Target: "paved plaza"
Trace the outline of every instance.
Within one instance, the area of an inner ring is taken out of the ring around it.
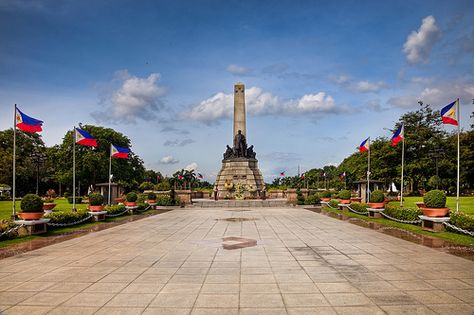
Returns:
[[[299,208],[254,208],[243,211],[236,209],[191,209],[173,211],[77,238],[0,261],[0,311],[6,314],[273,314],[474,314],[474,262]]]

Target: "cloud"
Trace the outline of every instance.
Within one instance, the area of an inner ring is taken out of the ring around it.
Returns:
[[[403,50],[409,63],[413,64],[424,63],[428,62],[430,53],[433,47],[440,38],[440,32],[436,24],[435,18],[430,15],[423,19],[420,27],[417,31],[413,31],[408,37],[406,42],[404,43]]]
[[[246,107],[248,114],[256,116],[272,115],[279,114],[290,114],[299,115],[311,113],[334,113],[346,110],[336,106],[335,101],[332,96],[328,95],[324,92],[320,92],[313,94],[307,94],[298,99],[283,101],[277,96],[258,87],[252,87],[246,90]],[[233,95],[219,92],[190,109],[189,111],[182,113],[181,117],[203,122],[209,124],[222,119],[231,118],[233,114]]]
[[[116,123],[135,123],[137,119],[148,120],[156,119],[156,113],[164,107],[161,99],[166,93],[166,89],[157,84],[160,78],[159,73],[153,73],[145,78],[140,78],[129,74],[127,70],[116,72],[113,82],[114,84],[118,83],[119,87],[113,90],[114,91],[103,100],[108,106],[104,111],[91,113],[98,122],[105,121]]]
[[[366,105],[370,111],[380,112],[384,110],[382,107],[379,99],[375,99],[368,101]]]
[[[159,163],[162,164],[168,165],[175,164],[179,163],[179,160],[175,159],[173,156],[169,155],[170,156],[166,156],[161,159],[160,159]]]
[[[245,67],[234,64],[231,64],[226,67],[226,71],[234,75],[246,75],[250,74],[251,70]]]
[[[178,139],[174,140],[169,140],[165,141],[164,146],[166,146],[177,147],[175,146],[183,147],[190,144],[194,143],[195,141],[191,139],[187,139],[181,140]]]
[[[330,77],[331,81],[336,82],[334,83],[339,84],[341,85],[346,83],[350,81],[352,79],[349,76],[345,75],[340,75],[338,76],[332,76]]]
[[[197,170],[198,166],[199,165],[195,162],[193,162],[191,163],[186,166],[185,166],[184,170],[190,171],[194,171]]]
[[[382,89],[386,87],[386,84],[382,81],[374,82],[370,82],[366,80],[357,81],[353,80],[350,76],[346,75],[340,75],[338,76],[334,76],[328,77],[331,81],[349,90],[356,92],[362,93],[377,92]]]
[[[177,134],[186,135],[190,133],[188,130],[183,130],[173,127],[168,126],[161,129],[161,132],[166,133],[173,133]]]

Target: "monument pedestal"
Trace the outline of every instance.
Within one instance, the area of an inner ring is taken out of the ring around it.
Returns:
[[[258,167],[258,161],[253,158],[232,158],[230,159],[226,159],[222,161],[222,167],[217,177],[216,183],[217,187],[217,195],[218,199],[232,199],[239,198],[238,188],[239,186],[244,187],[243,196],[241,197],[248,199],[256,199],[261,197],[261,194],[264,188],[264,179]]]

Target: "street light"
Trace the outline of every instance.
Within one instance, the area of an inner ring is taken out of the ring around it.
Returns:
[[[36,194],[39,195],[39,170],[40,164],[43,164],[46,160],[46,156],[44,153],[37,151],[36,151],[32,153],[31,158],[33,162],[36,166]]]

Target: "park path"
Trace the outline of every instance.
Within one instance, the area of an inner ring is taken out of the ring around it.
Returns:
[[[474,262],[302,209],[294,208],[249,208],[243,211],[215,209],[176,210],[67,241],[0,261],[0,313],[6,314],[285,314],[472,314],[474,310]]]

